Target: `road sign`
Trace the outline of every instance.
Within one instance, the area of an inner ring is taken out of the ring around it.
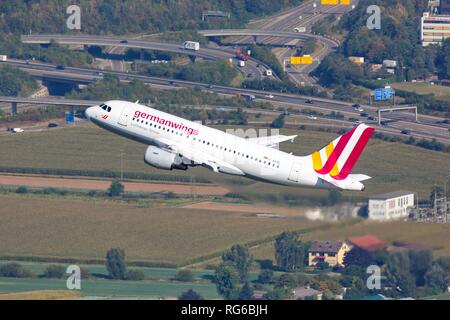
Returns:
[[[309,55],[305,55],[303,56],[291,56],[290,61],[291,65],[295,65],[312,64],[313,62],[313,57]]]
[[[388,100],[392,99],[395,93],[393,89],[389,87],[385,87],[387,88],[381,88],[375,89],[374,94],[375,101],[381,101]]]

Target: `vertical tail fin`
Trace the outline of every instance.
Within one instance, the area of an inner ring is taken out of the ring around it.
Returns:
[[[325,175],[329,175],[336,180],[343,180],[347,178],[357,161],[370,138],[374,131],[374,129],[363,124],[361,124],[333,141],[320,151],[315,152],[311,155],[314,169],[318,174]]]

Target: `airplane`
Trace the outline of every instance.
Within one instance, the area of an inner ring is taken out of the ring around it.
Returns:
[[[353,168],[374,131],[371,127],[361,124],[329,143],[326,147],[307,156],[297,156],[275,149],[278,143],[295,139],[298,136],[286,136],[282,135],[254,138],[243,138],[212,128],[136,103],[117,100],[112,100],[86,109],[86,117],[99,127],[128,138],[148,145],[143,159],[146,163],[157,168],[167,170],[186,170],[190,167],[202,166],[218,173],[241,176],[278,185],[358,191],[365,191],[362,182],[372,178],[363,174],[350,174]]]

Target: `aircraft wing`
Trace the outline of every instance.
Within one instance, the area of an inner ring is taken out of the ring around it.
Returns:
[[[194,164],[203,166],[217,173],[221,172],[224,173],[236,175],[245,175],[240,169],[226,162],[211,155],[201,152],[197,150],[192,150],[189,145],[183,145],[169,140],[163,139],[157,139],[166,146],[166,148],[171,150],[172,152],[177,153],[187,162]]]
[[[296,135],[290,136],[280,135],[277,135],[273,136],[268,136],[264,137],[252,138],[246,139],[249,141],[262,145],[270,147],[273,147],[282,142],[288,141],[292,141],[298,136]]]

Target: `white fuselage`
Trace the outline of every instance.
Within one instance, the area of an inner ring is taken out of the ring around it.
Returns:
[[[173,144],[189,150],[193,154],[201,154],[224,162],[230,165],[236,174],[267,182],[284,185],[332,188],[332,186],[320,179],[314,171],[310,157],[301,157],[292,155],[273,148],[250,141],[246,139],[175,116],[140,104],[123,101],[109,101],[105,103],[111,110],[104,110],[97,106],[89,108],[86,112],[88,118],[96,124],[110,131],[146,144],[164,148]]]

